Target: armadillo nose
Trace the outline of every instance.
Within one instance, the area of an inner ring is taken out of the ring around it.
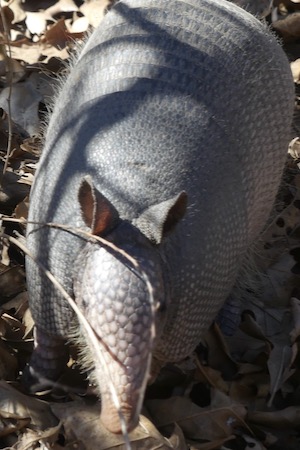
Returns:
[[[121,421],[123,418],[127,432],[132,431],[138,424],[139,419],[137,413],[136,415],[130,406],[126,405],[121,406],[121,416],[118,412],[116,408],[112,405],[102,405],[101,415],[100,418],[103,424],[107,430],[115,434],[121,434],[123,430],[122,429]]]

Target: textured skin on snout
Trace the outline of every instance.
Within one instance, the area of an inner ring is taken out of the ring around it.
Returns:
[[[162,321],[160,314],[154,307],[153,296],[162,308],[165,300],[163,278],[155,266],[159,267],[159,256],[147,251],[147,246],[140,251],[138,244],[131,251],[128,245],[130,229],[124,225],[125,243],[119,243],[122,249],[129,253],[138,262],[139,270],[135,269],[125,257],[92,243],[87,244],[80,254],[75,265],[76,279],[74,286],[74,291],[78,305],[94,330],[101,339],[100,350],[104,361],[109,369],[110,377],[106,376],[102,361],[98,362],[95,356],[87,354],[94,362],[96,372],[93,376],[97,385],[97,377],[102,380],[100,384],[103,422],[111,431],[120,432],[120,426],[119,417],[111,400],[110,382],[114,387],[123,386],[119,393],[120,408],[127,419],[131,429],[137,425],[140,406],[147,380],[150,362],[149,357],[153,349],[155,321]],[[149,301],[149,293],[141,271],[145,268],[152,292],[152,301]],[[95,351],[92,347],[89,351],[93,354]],[[149,256],[152,258],[149,265]]]

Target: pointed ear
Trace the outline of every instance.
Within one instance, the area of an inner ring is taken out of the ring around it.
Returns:
[[[78,193],[78,198],[81,210],[82,217],[85,223],[91,230],[94,235],[102,235],[108,232],[116,225],[119,220],[119,216],[118,213],[114,207],[105,196],[98,191],[93,184],[91,177],[87,176],[81,182]]]
[[[151,241],[156,244],[160,244],[163,238],[173,230],[177,224],[183,217],[186,211],[187,205],[187,193],[182,192],[173,198],[150,207],[146,210],[134,221],[134,225]]]

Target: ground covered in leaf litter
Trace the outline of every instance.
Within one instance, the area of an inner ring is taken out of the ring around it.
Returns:
[[[300,375],[299,344],[300,322],[299,270],[300,252],[299,240],[300,178],[297,162],[300,155],[299,133],[300,124],[296,114],[287,172],[272,221],[257,249],[256,264],[265,276],[256,276],[259,296],[250,288],[243,309],[241,325],[233,337],[225,339],[217,325],[213,325],[192,357],[180,365],[166,368],[159,377],[156,384],[148,389],[140,426],[130,435],[133,449],[197,449],[206,450],[223,449],[244,450],[248,449],[295,450],[300,447]],[[65,70],[65,63],[76,39],[80,39],[89,26],[97,26],[110,0],[2,1],[0,26],[2,45],[0,49],[0,106],[3,110],[0,122],[0,156],[1,172],[5,169],[0,188],[0,212],[3,216],[3,233],[1,242],[0,291],[0,448],[12,448],[20,450],[47,449],[124,449],[122,437],[109,434],[101,426],[98,419],[100,406],[76,364],[76,350],[65,374],[61,378],[59,388],[30,397],[21,386],[19,376],[31,353],[33,322],[28,308],[23,253],[15,244],[14,239],[22,246],[28,207],[28,196],[41,147],[39,138],[47,107],[51,100],[56,74]],[[300,80],[300,3],[289,0],[275,2],[271,11],[268,1],[254,1],[235,0],[239,5],[247,4],[253,14],[265,16],[284,41],[290,58],[297,91]]]

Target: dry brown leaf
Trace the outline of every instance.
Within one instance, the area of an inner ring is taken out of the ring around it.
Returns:
[[[291,157],[296,160],[298,160],[300,157],[300,141],[299,137],[294,137],[296,138],[292,139],[289,145],[288,152]],[[299,60],[300,62],[300,59]]]
[[[4,48],[0,46],[0,77],[4,78],[5,76],[6,78],[6,73],[7,69],[6,64],[6,59],[3,55],[1,51],[2,48]]]
[[[189,450],[218,450],[222,449],[227,450],[227,446],[222,446],[227,442],[232,440],[236,437],[232,436],[229,436],[231,437],[220,439],[215,439],[215,440],[203,443],[196,442],[191,440],[187,441],[192,445],[190,445]]]
[[[23,219],[27,220],[28,215],[29,201],[27,196],[23,201],[19,203],[15,209],[15,217],[18,219]]]
[[[26,17],[26,14],[23,8],[22,7],[22,0],[15,0],[9,3],[9,7],[11,10],[13,14],[13,17],[12,24],[15,24],[24,21]],[[5,2],[1,1],[1,5],[3,5],[3,3]]]
[[[292,297],[291,300],[291,308],[293,317],[294,327],[292,331],[290,333],[291,342],[294,343],[299,336],[300,334],[300,301],[298,298]]]
[[[67,48],[58,48],[54,46],[44,44],[40,49],[40,55],[43,60],[43,64],[47,64],[47,68],[51,74],[51,72],[56,73],[62,69],[66,67],[64,62],[69,59],[70,55]],[[55,64],[53,60],[57,60]]]
[[[177,450],[189,450],[182,431],[180,427],[176,424],[172,425],[174,426],[168,427],[167,433],[166,430],[162,430],[162,434],[167,437],[172,449]],[[171,428],[171,433],[170,431]]]
[[[283,255],[266,271],[266,276],[264,277],[263,292],[260,299],[265,305],[272,304],[272,306],[278,308],[288,306],[294,285],[295,286],[298,276],[291,271],[295,263],[293,256],[288,253]]]
[[[7,240],[5,239],[1,239],[0,242],[0,253],[1,257],[0,262],[0,286],[1,284],[1,273],[2,271],[6,271],[10,263],[9,253],[8,252],[9,248],[9,244]],[[0,191],[0,205],[1,203],[1,189]],[[0,226],[0,231],[1,229],[1,224]]]
[[[258,323],[253,315],[247,312],[246,311],[243,315],[243,320],[240,325],[240,329],[245,333],[254,338],[263,341],[267,341],[264,331],[261,327],[259,323]]]
[[[256,373],[261,371],[261,367],[257,365],[248,363],[240,363],[239,366],[238,373],[241,375],[245,375],[253,373]]]
[[[85,450],[95,450],[95,444],[97,441],[97,450],[108,450],[119,449],[124,443],[123,435],[116,435],[111,433],[106,430],[100,421],[100,405],[89,406],[83,402],[78,401],[65,404],[52,404],[51,408],[54,414],[60,418],[61,422],[64,427],[67,438],[71,441],[75,439],[78,444],[83,445]],[[160,434],[150,421],[143,416],[140,416],[140,422],[138,427],[129,434],[132,450],[150,450],[154,448],[160,450],[165,450],[173,448],[170,443]]]
[[[65,21],[64,19],[60,19],[53,25],[47,30],[42,40],[45,44],[53,46],[61,49],[65,48],[67,43],[71,40],[78,38],[83,37],[83,33],[69,33],[66,27]]]
[[[210,407],[202,408],[193,403],[188,399],[184,397],[175,397],[165,400],[146,400],[146,406],[150,413],[154,422],[158,428],[164,427],[173,423],[177,423],[182,429],[185,436],[189,439],[203,439],[212,440],[227,437],[232,435],[235,427],[244,425],[244,418],[246,415],[246,411],[244,407],[231,401],[231,400],[217,391],[213,391],[212,402]]]
[[[10,300],[3,304],[2,303],[1,309],[6,312],[11,312],[12,309],[14,311],[14,315],[20,320],[22,320],[24,314],[28,307],[28,296],[27,292],[24,291],[17,295],[13,295],[15,296]],[[25,269],[21,268],[22,271]],[[24,272],[23,271],[23,276],[24,276]]]
[[[23,316],[23,317],[22,321],[25,327],[23,339],[25,339],[29,336],[32,336],[34,325],[34,323],[31,312],[29,308],[28,307]]]
[[[6,50],[4,46],[0,46],[0,76],[6,79],[6,82],[13,83],[15,83],[19,81],[24,77],[25,73],[25,69],[18,61],[14,59],[9,57],[6,52]]]
[[[16,376],[18,366],[18,362],[16,356],[11,353],[13,352],[9,350],[7,346],[4,342],[0,341],[0,379],[10,380],[14,380]]]
[[[14,18],[14,14],[13,12],[8,5],[6,5],[1,7],[0,24],[0,31],[1,33],[5,33],[5,29],[9,29]],[[5,28],[3,25],[3,18],[4,16],[4,20]]]
[[[270,388],[270,378],[267,369],[263,370],[266,365],[266,358],[261,358],[261,355],[257,355],[258,358],[262,359],[261,364],[262,364],[262,368],[260,372],[256,373],[249,374],[242,377],[240,381],[241,385],[249,388],[250,398],[249,397],[251,407],[253,408],[253,404],[261,403],[261,399],[265,406],[266,398],[268,397]],[[254,389],[253,396],[251,397],[250,389]],[[242,404],[246,399],[242,400]]]
[[[21,340],[24,335],[24,328],[22,323],[16,318],[6,313],[2,313],[1,316],[1,321],[3,321],[4,322],[6,326],[5,337],[7,340]]]
[[[260,302],[254,302],[247,304],[247,309],[243,314],[243,320],[240,326],[240,328],[250,336],[263,342],[270,343],[273,337],[281,335],[286,337],[292,329],[292,323],[290,309],[288,303],[286,307],[282,307],[279,299],[277,303],[275,298],[272,307],[266,306],[271,303],[271,298],[264,304]]]
[[[58,438],[59,433],[61,428],[60,424],[56,426],[42,431],[36,431],[28,429],[22,434],[20,439],[16,447],[16,450],[29,450],[37,448],[34,444],[41,442],[46,445],[42,447],[38,446],[41,450],[46,449],[44,450],[51,448],[51,450],[56,450],[54,445]]]
[[[287,374],[286,370],[289,369],[289,376],[295,371],[290,371],[290,367],[293,361],[293,354],[292,349],[290,345],[283,344],[279,344],[275,343],[268,360],[268,367],[270,375],[270,391],[271,397],[268,403],[269,408],[271,406],[275,395],[278,390],[279,390],[286,379]]]
[[[10,211],[21,201],[28,195],[29,191],[29,186],[19,182],[21,177],[16,174],[8,169],[2,179],[2,185],[0,185],[0,206],[2,209],[2,211]],[[1,169],[1,163],[0,165],[0,171]]]
[[[8,99],[10,95],[10,111],[12,120],[28,132],[29,135],[34,135],[39,133],[40,129],[40,123],[38,113],[39,103],[43,100],[41,95],[39,93],[29,81],[25,81],[14,85],[10,94],[10,89],[8,88],[3,89],[0,94],[0,107],[8,113]]]
[[[286,16],[283,20],[279,20],[273,23],[273,27],[282,37],[285,42],[292,42],[299,38],[300,36],[300,15],[299,11],[294,13]]]
[[[36,164],[37,162],[37,157],[39,157],[41,153],[41,148],[42,144],[40,139],[36,137],[30,137],[28,138],[23,140],[22,145],[21,143],[20,148],[24,153],[28,153],[34,157],[31,157],[31,161],[35,161]],[[29,173],[33,173],[32,168]],[[27,166],[25,162],[25,166],[27,169]],[[38,86],[37,82],[35,84]],[[52,82],[51,85],[52,87]]]
[[[22,418],[30,418],[31,426],[37,427],[40,430],[44,430],[50,427],[58,425],[58,420],[52,413],[49,405],[45,402],[28,396],[19,392],[7,383],[4,381],[0,380],[0,410],[4,413],[14,414]]]
[[[249,384],[246,383],[247,379],[247,377],[243,377],[238,380],[231,382],[230,385],[228,393],[229,397],[233,400],[238,403],[245,404],[253,402],[254,404],[257,393],[257,387],[252,384],[247,385]]]
[[[0,437],[3,437],[11,434],[23,429],[24,428],[30,423],[30,419],[28,418],[19,417],[17,414],[9,414],[4,411],[3,412],[0,408]]]
[[[225,378],[231,378],[237,371],[237,365],[231,356],[226,342],[217,324],[214,324],[208,331],[205,335],[204,341],[209,350],[208,351],[208,365],[213,368],[219,370],[223,374]]]
[[[12,56],[13,58],[18,60],[23,61],[28,64],[34,64],[38,62],[43,48],[41,48],[41,44],[39,43],[31,43],[26,39],[21,40],[23,41],[18,41],[17,43],[13,43],[11,46],[11,50]]]
[[[60,48],[64,48],[66,45],[67,40],[68,42],[67,30],[65,24],[65,19],[61,19],[58,21],[50,27],[48,29],[45,34],[43,40],[46,44]]]
[[[300,425],[300,407],[292,406],[278,411],[266,412],[262,411],[250,412],[248,414],[248,420],[257,424],[262,425],[273,428],[285,429],[293,429],[291,428],[299,429]]]
[[[222,377],[220,371],[218,371],[214,369],[209,366],[205,366],[200,363],[200,361],[197,361],[198,373],[197,371],[196,377],[198,381],[203,382],[209,383],[209,385],[227,394],[229,390],[229,388],[228,383],[225,382]]]
[[[0,287],[2,302],[5,297],[7,298],[17,294],[25,289],[25,275],[24,268],[19,266],[15,266],[7,268],[0,273]]]

